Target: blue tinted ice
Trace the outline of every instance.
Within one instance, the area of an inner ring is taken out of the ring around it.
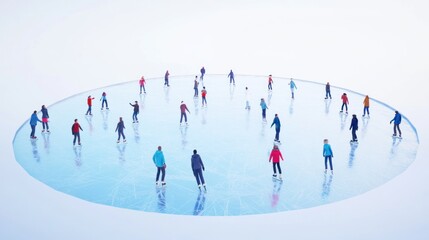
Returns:
[[[393,126],[388,123],[394,117],[394,109],[371,98],[370,118],[362,118],[364,96],[347,90],[332,87],[332,100],[325,100],[324,84],[296,80],[295,100],[290,98],[289,79],[273,77],[273,92],[267,92],[267,77],[245,76],[236,76],[236,85],[230,85],[226,75],[205,75],[204,84],[208,92],[207,97],[208,107],[201,108],[201,97],[193,98],[193,76],[171,77],[169,89],[163,86],[164,79],[147,79],[147,95],[139,95],[138,80],[102,88],[75,95],[48,107],[50,118],[50,134],[42,134],[40,122],[37,127],[38,140],[33,141],[29,139],[30,129],[28,121],[18,130],[13,144],[17,161],[33,177],[57,190],[88,201],[117,207],[170,214],[224,216],[268,213],[313,207],[342,200],[364,193],[381,185],[403,172],[414,161],[419,144],[416,130],[404,115],[401,127],[403,139],[392,138]],[[283,182],[272,179],[272,166],[268,161],[275,133],[274,128],[269,128],[276,112],[282,123],[280,135],[280,148],[285,159],[281,164],[283,172]],[[205,165],[204,177],[207,183],[208,193],[200,192],[192,173],[190,160],[193,149],[197,149]],[[156,169],[151,158],[158,145],[162,145],[166,161],[166,187],[158,189],[155,185]],[[328,138],[333,150],[334,175],[324,173],[324,162],[322,151],[324,137]],[[71,125],[76,117],[82,125],[82,147],[74,147],[72,143]],[[351,133],[349,129],[352,114],[357,114],[359,120],[358,145],[350,145]],[[124,117],[127,143],[116,144],[117,136],[115,130],[119,117]],[[191,112],[188,116],[189,127],[179,125],[180,114],[179,105],[183,99]],[[347,93],[350,102],[349,115],[339,114],[341,103],[340,97],[343,92]],[[129,104],[136,100],[140,103],[139,124],[132,124],[132,108]],[[268,102],[267,123],[262,122],[259,104],[261,97]],[[92,117],[85,116],[87,95],[95,96]],[[101,104],[99,100],[105,90],[110,110],[100,110]],[[251,109],[245,110],[246,98],[250,99]],[[246,96],[245,86],[250,89]],[[29,109],[29,117],[34,109]]]

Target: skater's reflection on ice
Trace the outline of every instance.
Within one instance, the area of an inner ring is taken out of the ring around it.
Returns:
[[[188,126],[182,126],[180,127],[181,135],[181,139],[182,149],[186,149],[185,148],[188,142],[187,139],[187,134]]]
[[[207,108],[203,108],[205,109],[202,109],[202,117],[201,122],[204,126],[207,122],[207,117],[206,119],[207,112]]]
[[[199,216],[203,215],[205,203],[206,197],[205,198],[205,193],[202,191],[200,191],[197,198],[194,208],[193,215],[195,216]]]
[[[89,128],[89,132],[91,136],[93,132],[92,118],[92,115],[86,115],[86,117],[85,117],[88,123]]]
[[[392,145],[391,147],[389,159],[394,159],[396,156],[397,155],[397,151],[398,147],[402,140],[401,138],[393,137],[392,138]]]
[[[159,213],[165,213],[166,209],[166,189],[163,187],[158,187],[156,188],[157,200],[157,208]]]
[[[139,124],[138,123],[134,123],[133,125],[134,137],[136,143],[139,143],[140,141],[139,126]]]
[[[77,146],[73,147],[73,148],[75,156],[75,164],[78,168],[79,167],[82,165],[81,154],[81,148],[80,146]]]
[[[324,200],[329,197],[330,192],[331,188],[332,181],[333,179],[333,175],[331,174],[324,174],[324,181],[322,187],[322,199],[324,199]]]
[[[229,90],[230,94],[230,100],[232,101],[234,97],[235,87],[235,85],[230,85],[230,90],[229,88],[230,92]]]
[[[50,142],[49,137],[50,139],[50,135],[49,133],[47,134],[42,134],[44,142],[44,148],[46,153],[49,154],[50,152]]]
[[[199,101],[198,97],[194,97],[193,99],[194,105],[194,111],[196,116],[198,116],[199,109],[198,105],[199,107]]]
[[[343,131],[345,127],[345,125],[347,121],[348,114],[343,113],[339,113],[340,121],[340,127],[341,131]]]
[[[35,162],[40,162],[40,157],[37,144],[37,140],[35,139],[31,139],[33,140],[29,140],[31,141],[32,149],[33,158],[37,161]]]
[[[125,144],[117,144],[117,148],[119,155],[118,159],[119,159],[120,162],[125,162],[125,158],[124,156],[127,144],[123,143]]]
[[[349,159],[348,163],[348,167],[351,168],[353,167],[353,165],[355,158],[355,152],[358,147],[358,144],[352,143],[350,145]]]
[[[276,179],[273,179],[273,187],[271,199],[271,207],[273,208],[277,207],[279,200],[279,194],[283,183],[284,182]]]
[[[331,103],[331,99],[325,99],[325,113],[326,115],[329,114],[329,111]]]
[[[100,111],[101,113],[103,124],[103,128],[104,130],[108,130],[108,120],[109,110],[105,109],[107,110],[102,110]]]
[[[289,114],[292,115],[294,111],[294,99],[291,99],[289,107]]]
[[[164,87],[164,96],[166,103],[169,103],[170,99],[169,95],[170,87]]]

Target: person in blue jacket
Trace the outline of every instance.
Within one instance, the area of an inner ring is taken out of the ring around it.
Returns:
[[[278,114],[275,114],[275,117],[271,125],[271,128],[274,124],[275,125],[275,129],[276,133],[274,141],[279,142],[280,142],[279,137],[279,136],[281,125],[280,121],[278,117]]]
[[[161,185],[164,186],[166,185],[165,180],[164,182],[165,176],[165,171],[166,167],[165,160],[162,150],[162,146],[158,146],[158,150],[154,153],[153,157],[153,161],[155,165],[157,167],[156,182],[157,187],[160,183],[159,182],[159,177],[160,173],[162,174],[161,179]]]
[[[268,109],[267,105],[264,99],[265,98],[261,98],[260,106],[261,106],[262,111],[262,115],[263,121],[266,121],[266,109]]]
[[[294,90],[297,89],[296,85],[292,78],[291,77],[290,82],[288,85],[290,85],[291,95],[292,99],[294,99]]]
[[[232,70],[230,70],[230,74],[229,72],[228,76],[230,80],[230,85],[232,82],[234,86],[235,84],[234,74]]]
[[[205,191],[206,189],[207,191],[205,181],[203,175],[203,171],[205,171],[205,168],[201,158],[199,154],[197,154],[197,150],[195,148],[193,151],[193,154],[191,158],[191,165],[193,172],[194,175],[196,179],[199,189],[200,189],[201,191],[203,186]]]
[[[323,154],[323,155],[325,159],[325,175],[327,171],[327,162],[329,161],[331,172],[333,174],[332,158],[334,157],[333,154],[333,152],[329,143],[328,144],[328,139],[324,139]]]
[[[124,134],[124,131],[123,131],[125,128],[124,123],[122,117],[121,118],[120,116],[119,121],[115,130],[115,132],[118,132],[118,138],[117,143],[119,143],[121,138],[121,136],[122,136],[124,144],[126,142],[126,138]]]
[[[30,138],[32,139],[36,139],[37,137],[35,135],[35,131],[37,123],[38,122],[42,122],[39,118],[38,120],[37,111],[34,111],[32,115],[31,116],[29,124],[30,124],[31,128]]]
[[[359,141],[357,139],[356,131],[358,130],[358,120],[356,116],[356,114],[351,115],[353,116],[352,119],[351,124],[349,130],[352,130],[352,140],[349,142],[355,142]]]
[[[393,137],[396,137],[397,135],[397,129],[399,133],[399,137],[401,138],[401,133],[400,126],[399,126],[401,123],[402,118],[401,114],[397,111],[395,111],[395,115],[393,119],[390,121],[390,125],[393,121],[394,125],[393,131],[394,129]]]

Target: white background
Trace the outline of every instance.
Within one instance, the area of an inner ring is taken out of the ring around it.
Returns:
[[[298,239],[330,238],[335,239],[429,239],[429,210],[428,163],[427,90],[429,75],[429,2],[424,0],[358,1],[225,1],[46,1],[11,1],[1,0],[0,6],[0,100],[2,104],[0,152],[0,239],[71,239],[118,238],[161,239],[239,238],[254,239],[281,237]],[[345,201],[310,209],[267,215],[239,217],[190,217],[152,214],[103,206],[83,201],[55,191],[30,177],[16,162],[13,154],[12,141],[17,128],[43,104],[49,105],[71,95],[94,88],[137,79],[142,75],[149,77],[161,77],[168,68],[172,75],[197,74],[202,65],[208,73],[228,73],[231,68],[238,74],[268,75],[306,79],[348,88],[375,98],[395,107],[410,119],[417,128],[421,143],[416,161],[406,172],[384,185],[367,193]]]

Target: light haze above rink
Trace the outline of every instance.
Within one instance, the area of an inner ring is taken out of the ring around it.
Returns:
[[[350,91],[333,87],[331,91],[333,98],[325,100],[325,85],[296,80],[295,100],[290,98],[289,79],[274,77],[273,91],[267,91],[267,76],[236,76],[236,85],[231,85],[225,75],[206,75],[199,85],[200,92],[204,84],[207,91],[207,107],[201,107],[201,97],[193,98],[194,76],[170,77],[170,87],[165,87],[163,78],[147,79],[146,94],[140,95],[137,81],[96,89],[70,97],[49,107],[52,134],[40,134],[41,126],[38,127],[39,141],[29,141],[27,121],[20,130],[14,142],[16,159],[31,175],[55,189],[86,200],[102,204],[145,211],[186,215],[201,215],[222,216],[270,213],[312,207],[352,197],[377,187],[401,173],[413,162],[417,153],[418,137],[413,127],[405,118],[401,126],[404,139],[392,139],[392,125],[388,125],[394,114],[393,109],[372,99],[370,110],[371,118],[361,118],[363,96]],[[280,135],[282,153],[286,161],[281,162],[284,182],[272,181],[272,166],[268,161],[274,138],[274,128],[269,128],[276,112],[282,123]],[[193,149],[197,149],[205,164],[208,193],[201,193],[198,189],[190,167],[190,159]],[[167,165],[166,174],[167,187],[160,189],[155,187],[155,167],[151,158],[158,145],[162,146]],[[324,160],[322,156],[323,138],[329,138],[334,154],[334,176],[324,174]],[[82,147],[73,147],[70,126],[77,117],[83,129],[81,133]],[[351,136],[349,129],[352,114],[358,114],[360,123],[358,133],[359,145],[350,145]],[[124,119],[127,143],[116,144],[117,135],[115,129],[120,116]],[[179,107],[182,100],[186,103],[190,112],[188,119],[189,126],[179,124],[180,111]],[[343,92],[347,92],[350,104],[348,115],[339,113],[341,102],[340,98]],[[133,124],[131,116],[134,108],[128,104],[138,100],[140,105],[139,124]],[[268,103],[267,122],[262,121],[260,102],[261,97]],[[87,109],[86,100],[89,95],[94,96],[92,116],[84,115]],[[102,104],[98,100],[103,92],[107,93],[109,110],[100,110]],[[246,99],[250,100],[251,110],[245,110]],[[246,97],[245,86],[248,90]]]

